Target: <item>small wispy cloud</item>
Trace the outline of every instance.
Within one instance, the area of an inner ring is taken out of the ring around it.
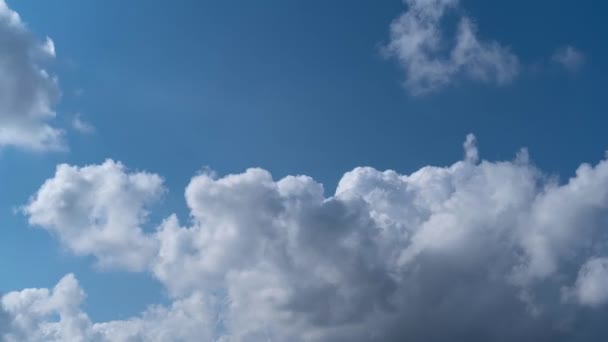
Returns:
[[[91,134],[95,132],[96,130],[94,126],[90,123],[86,121],[82,118],[80,113],[77,113],[72,120],[71,124],[73,129],[74,129],[80,133],[85,134]]]
[[[42,46],[42,50],[52,57],[56,57],[56,51],[54,41],[49,37],[47,37],[45,42]]]
[[[552,61],[560,65],[570,72],[575,72],[580,70],[584,66],[586,59],[585,54],[571,45],[567,45],[557,49],[552,57]]]
[[[405,85],[408,91],[414,95],[419,95],[436,91],[451,84],[462,77],[484,83],[506,84],[512,81],[519,73],[519,59],[508,48],[495,41],[479,39],[473,19],[465,15],[461,15],[459,9],[460,5],[458,0],[405,0],[408,10],[392,22],[390,29],[390,41],[384,48],[385,54],[398,60],[406,74]],[[454,37],[448,37],[443,26],[449,13],[459,14],[457,30]]]

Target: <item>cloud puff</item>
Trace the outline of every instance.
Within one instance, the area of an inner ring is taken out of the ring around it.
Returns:
[[[585,56],[582,52],[575,48],[569,45],[567,45],[556,50],[552,57],[552,61],[560,65],[570,72],[575,72],[579,70],[584,65],[585,61]]]
[[[571,294],[573,294],[579,303],[592,307],[600,307],[608,302],[608,258],[603,257],[601,258],[592,258],[584,264],[579,272],[576,282]]]
[[[93,324],[81,308],[85,295],[74,276],[70,274],[59,281],[53,289],[27,289],[17,292],[11,292],[2,297],[1,308],[10,319],[4,331],[0,331],[3,341],[10,342],[67,341],[71,342],[110,341],[124,342],[131,341],[211,341],[213,337],[209,334],[213,320],[206,315],[206,303],[200,295],[193,295],[185,299],[175,301],[170,307],[150,306],[141,316],[123,321],[115,321]]]
[[[159,198],[164,190],[161,178],[157,175],[142,172],[128,173],[122,164],[108,160],[100,165],[87,166],[80,168],[63,164],[58,166],[54,177],[46,181],[37,193],[22,210],[28,215],[30,224],[43,227],[58,236],[65,247],[79,255],[95,255],[102,267],[119,267],[134,270],[142,270],[155,251],[155,242],[143,233],[141,226],[147,215],[146,205]]]
[[[2,297],[2,308],[11,318],[9,325],[9,332],[4,334],[3,341],[11,342],[24,341],[82,341],[89,340],[85,329],[91,324],[88,317],[78,309],[84,299],[85,295],[74,276],[70,274],[61,279],[52,290],[44,289],[26,289],[19,292],[11,292]]]
[[[91,134],[95,132],[95,126],[88,122],[83,119],[82,118],[81,114],[77,113],[73,118],[71,123],[73,129],[82,134]]]
[[[160,340],[167,336],[183,336],[183,340],[252,341],[392,341],[415,340],[580,341],[608,337],[602,318],[608,312],[605,285],[607,277],[608,161],[579,167],[574,177],[563,183],[533,167],[525,150],[510,161],[491,162],[480,159],[472,134],[465,142],[465,159],[446,167],[428,166],[408,175],[361,166],[343,175],[333,196],[325,197],[323,186],[307,176],[289,176],[276,181],[265,169],[253,169],[219,178],[206,172],[193,177],[184,194],[192,217],[188,225],[181,224],[175,214],[164,220],[154,232],[144,232],[142,208],[160,193],[160,177],[145,173],[131,173],[115,162],[79,168],[64,165],[44,184],[26,210],[32,223],[53,231],[69,249],[96,256],[102,264],[149,271],[166,289],[174,304],[164,307],[153,307],[131,320],[88,324],[79,311],[70,311],[82,336],[92,333],[103,341]],[[18,310],[5,298],[3,304],[16,327],[30,327],[14,320],[38,320],[40,310]],[[61,319],[62,306],[52,306]]]
[[[484,41],[477,36],[476,27],[472,19],[460,13],[458,0],[405,0],[408,10],[392,23],[390,29],[390,42],[383,48],[386,54],[397,59],[406,72],[405,86],[414,96],[435,91],[452,83],[461,76],[485,83],[507,84],[517,76],[519,69],[519,59],[507,48],[494,41]],[[446,40],[444,23],[448,13],[458,15],[458,25],[455,37]]]
[[[59,89],[56,81],[42,66],[45,62],[55,57],[55,47],[53,41],[48,37],[45,42],[38,42],[21,20],[18,14],[10,9],[4,0],[0,0],[0,72],[2,76],[0,80],[0,146],[14,146],[34,150],[55,150],[65,148],[62,131],[48,124],[56,116],[53,107],[59,97]]]

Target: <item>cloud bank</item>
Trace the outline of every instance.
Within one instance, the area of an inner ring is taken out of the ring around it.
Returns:
[[[173,303],[167,306],[152,306],[136,318],[94,324],[80,308],[85,295],[72,274],[63,278],[54,289],[29,289],[4,295],[1,302],[8,322],[3,337],[8,341],[142,341],[180,340],[185,341],[392,341],[415,340],[442,341],[462,340],[477,341],[579,341],[608,337],[602,316],[606,315],[608,270],[608,160],[594,165],[582,164],[572,178],[563,183],[535,168],[524,149],[512,161],[480,161],[473,135],[464,143],[464,159],[446,167],[427,166],[408,175],[365,167],[356,168],[342,177],[333,196],[325,197],[323,186],[308,176],[289,176],[277,181],[264,169],[249,169],[243,173],[218,177],[207,172],[194,176],[184,192],[191,218],[185,225],[173,214],[152,230],[146,230],[146,213],[164,190],[160,176],[144,172],[134,172],[113,161],[82,167],[60,165],[23,209],[32,224],[51,231],[66,248],[79,255],[92,255],[104,267],[150,272],[166,289]]]
[[[494,41],[487,41],[479,38],[474,20],[463,14],[458,0],[405,0],[408,10],[392,22],[390,29],[390,41],[384,48],[385,54],[396,59],[406,72],[405,85],[409,92],[415,95],[425,94],[438,90],[455,82],[462,77],[484,83],[503,84],[511,82],[519,73],[519,60],[508,48]],[[447,38],[445,23],[450,15],[456,16],[458,21],[455,36]]]
[[[56,80],[42,66],[55,57],[55,47],[53,42],[48,36],[44,42],[38,41],[27,28],[17,13],[10,9],[4,0],[0,0],[0,72],[1,76],[0,81],[0,147],[11,146],[33,150],[55,150],[65,148],[62,130],[54,127],[49,123],[56,115],[53,109],[54,104],[58,101],[60,93]]]

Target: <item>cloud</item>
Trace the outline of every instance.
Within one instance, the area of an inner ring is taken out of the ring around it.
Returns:
[[[48,55],[52,57],[56,57],[56,53],[54,41],[49,37],[47,37],[45,42],[42,46],[43,51],[47,53]]]
[[[405,86],[414,96],[436,91],[455,82],[459,78],[463,77],[483,83],[505,84],[511,82],[519,72],[519,60],[509,49],[494,41],[484,41],[477,36],[477,29],[472,19],[461,13],[458,0],[405,0],[408,10],[392,22],[390,29],[390,41],[384,48],[385,54],[396,59],[406,72]],[[458,16],[457,32],[453,38],[447,40],[444,25],[448,14]]]
[[[45,42],[38,42],[21,20],[18,14],[10,9],[4,0],[0,0],[0,73],[2,77],[0,81],[0,147],[11,146],[33,150],[57,150],[65,148],[63,131],[53,126],[49,123],[56,115],[52,106],[59,100],[60,92],[56,79],[47,72],[42,66],[55,57],[55,47],[53,41],[47,37]]]
[[[71,123],[73,129],[82,134],[91,134],[95,132],[95,127],[90,123],[82,119],[81,115],[78,112],[73,118]]]
[[[74,276],[70,274],[61,279],[52,290],[44,289],[26,289],[19,292],[11,292],[2,297],[2,308],[11,318],[9,325],[10,331],[4,335],[2,340],[7,342],[20,341],[83,341],[88,340],[85,328],[91,324],[89,318],[78,309],[84,299],[85,295]]]
[[[592,258],[584,264],[579,272],[574,288],[572,289],[572,293],[577,301],[583,305],[594,307],[600,307],[608,302],[608,287],[606,286],[608,283],[608,258],[602,257],[604,258]]]
[[[160,306],[150,306],[141,316],[124,321],[117,321],[95,324],[92,328],[100,341],[214,341],[215,318],[211,313],[210,304],[201,294],[192,294],[186,298],[177,300],[168,307]]]
[[[575,72],[581,69],[585,63],[585,55],[579,50],[569,45],[567,45],[556,50],[552,57],[552,61],[560,65],[570,72]]]
[[[54,177],[46,181],[37,193],[22,210],[28,215],[30,224],[42,227],[58,236],[63,245],[77,255],[95,255],[101,267],[118,267],[133,270],[142,270],[154,252],[155,242],[143,233],[141,225],[145,220],[147,213],[146,206],[158,199],[164,190],[161,179],[158,175],[142,172],[128,173],[122,164],[107,159],[103,164],[87,166],[80,168],[63,164],[58,166]]]
[[[395,341],[412,340],[573,341],[596,340],[608,337],[603,318],[608,311],[608,295],[603,285],[607,278],[608,160],[594,165],[582,164],[572,178],[562,183],[533,166],[525,150],[509,161],[481,161],[474,136],[465,139],[465,159],[445,167],[428,166],[408,175],[361,166],[343,175],[333,196],[325,197],[323,186],[308,176],[290,176],[275,181],[266,169],[249,169],[243,173],[218,177],[210,172],[194,176],[184,192],[192,219],[185,226],[172,214],[153,231],[145,230],[145,207],[162,192],[160,177],[144,172],[131,172],[113,161],[81,168],[61,164],[55,175],[44,184],[26,208],[31,223],[52,231],[68,249],[95,256],[102,265],[150,272],[166,289],[173,304],[153,307],[130,320],[88,324],[80,310],[65,310],[58,303],[49,310],[71,313],[69,327],[82,330],[70,336],[95,336],[103,341],[162,340],[169,336],[182,336],[185,341],[211,340],[222,341]],[[2,302],[13,322],[11,330],[30,331],[30,327],[58,323],[40,309],[13,305],[8,298],[25,297],[23,293],[6,295]],[[73,304],[83,297],[75,290]]]
[[[78,341],[119,341],[212,341],[210,333],[213,320],[204,313],[206,303],[200,295],[193,295],[185,299],[175,301],[170,307],[150,306],[141,316],[123,321],[115,321],[93,324],[86,313],[81,310],[85,295],[74,275],[68,274],[52,289],[27,289],[17,292],[11,292],[2,297],[1,308],[10,318],[8,326],[4,332],[0,331],[2,340],[7,342]]]

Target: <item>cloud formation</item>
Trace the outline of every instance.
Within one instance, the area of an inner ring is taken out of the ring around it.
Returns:
[[[55,150],[65,148],[62,131],[49,123],[56,115],[53,109],[54,104],[58,101],[60,93],[56,79],[50,75],[43,65],[55,57],[55,47],[53,41],[47,37],[45,41],[41,42],[36,39],[21,20],[18,14],[9,8],[4,0],[0,0],[0,72],[1,76],[0,81],[0,147],[11,146],[33,150]]]
[[[175,335],[186,341],[212,340],[221,341],[385,341],[424,340],[573,341],[608,336],[601,319],[608,303],[607,280],[608,160],[594,165],[582,164],[573,177],[563,184],[534,167],[524,149],[511,161],[490,162],[480,159],[472,134],[464,143],[465,159],[446,167],[428,166],[408,175],[365,167],[357,168],[343,175],[333,196],[325,197],[323,186],[307,176],[289,176],[277,181],[262,168],[220,178],[207,172],[194,176],[184,192],[192,220],[185,226],[172,214],[153,231],[144,230],[147,211],[163,190],[160,176],[143,172],[131,172],[115,161],[83,167],[60,165],[54,177],[46,181],[24,210],[32,223],[53,232],[65,247],[77,253],[95,256],[103,266],[149,272],[164,286],[173,302],[170,306],[152,306],[140,316],[124,321],[92,323],[79,308],[84,296],[72,275],[63,279],[54,290],[25,290],[4,295],[2,305],[9,318],[8,340],[86,340],[117,341],[162,340]]]
[[[81,114],[77,113],[72,119],[71,124],[73,129],[82,134],[92,134],[96,132],[95,126],[88,122],[83,119]]]
[[[471,18],[461,13],[459,0],[405,0],[408,10],[392,22],[390,29],[390,41],[384,48],[384,52],[398,61],[405,71],[406,75],[405,86],[411,94],[418,95],[433,92],[453,83],[462,77],[484,83],[505,84],[511,82],[519,73],[519,60],[508,48],[494,41],[486,41],[478,38],[476,26]],[[447,38],[445,24],[448,14],[458,16],[458,26],[454,37]]]
[[[101,267],[115,267],[133,270],[142,270],[155,252],[155,242],[144,234],[141,227],[146,218],[147,213],[145,206],[159,197],[164,191],[162,178],[156,175],[143,172],[127,173],[123,165],[108,159],[103,164],[87,166],[81,168],[62,164],[57,167],[55,176],[44,183],[36,195],[23,210],[28,216],[30,224],[43,227],[57,236],[66,248],[78,255],[94,255]]]
[[[585,62],[585,55],[580,51],[572,46],[568,45],[556,50],[552,57],[552,61],[560,65],[570,72],[575,72],[581,69]]]
[[[580,303],[591,307],[600,307],[608,302],[608,258],[604,257],[599,257],[595,258],[592,258],[583,265],[580,270],[574,287],[571,294]],[[568,295],[567,288],[565,294]]]
[[[2,341],[11,342],[36,341],[64,341],[75,342],[116,341],[120,342],[133,341],[211,341],[213,337],[205,333],[211,331],[212,319],[206,315],[205,303],[200,296],[193,295],[185,299],[175,301],[170,307],[151,306],[139,317],[124,321],[115,321],[93,324],[86,313],[79,308],[86,296],[73,274],[68,274],[52,289],[26,289],[19,292],[11,292],[2,297],[2,309],[10,318],[8,329],[2,333]]]

